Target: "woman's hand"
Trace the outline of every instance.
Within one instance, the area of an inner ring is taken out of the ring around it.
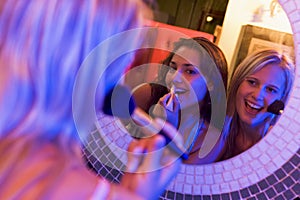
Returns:
[[[180,104],[178,99],[174,93],[169,93],[160,98],[160,99],[153,109],[152,111],[152,115],[155,117],[158,117],[163,119],[170,123],[175,127],[178,128],[180,120]]]
[[[180,156],[171,151],[168,147],[165,146],[165,140],[163,136],[157,134],[150,137],[132,141],[128,149],[128,158],[127,171],[122,178],[121,185],[141,197],[147,199],[158,199],[159,195],[161,195],[167,186],[177,173],[179,171],[181,162]],[[182,139],[180,135],[174,127],[168,123],[164,124],[163,120],[157,119],[155,121],[162,126],[164,131],[168,133],[178,145],[182,145]]]

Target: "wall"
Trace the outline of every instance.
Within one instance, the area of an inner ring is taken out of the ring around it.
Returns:
[[[285,32],[292,33],[290,23],[287,17],[285,12],[282,10],[273,17],[270,16],[269,7],[271,0],[244,0],[242,4],[240,0],[229,0],[225,17],[223,22],[222,31],[218,45],[224,52],[228,62],[230,69],[234,66],[231,66],[234,52],[241,28],[242,25],[250,24],[280,31]],[[255,10],[259,14],[254,16]],[[258,20],[260,12],[261,16],[261,20]]]
[[[228,0],[157,0],[158,7],[158,11],[155,15],[155,20],[161,22],[181,27],[212,33],[214,32],[214,29],[217,24],[219,25],[222,24]],[[209,23],[204,24],[200,27],[202,20],[205,20],[207,14],[211,15],[215,15],[215,20]]]

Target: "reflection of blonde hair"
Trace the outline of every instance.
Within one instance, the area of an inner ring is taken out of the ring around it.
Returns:
[[[228,92],[227,115],[226,124],[224,128],[224,137],[226,138],[229,151],[228,150],[229,155],[232,151],[232,148],[234,148],[234,140],[237,134],[238,129],[239,117],[236,110],[236,97],[237,91],[240,85],[245,79],[245,78],[262,69],[267,65],[272,64],[276,64],[282,68],[285,76],[285,86],[281,100],[286,103],[293,83],[294,77],[294,65],[292,61],[286,55],[282,54],[277,51],[273,49],[262,49],[264,50],[259,50],[252,53],[245,58],[236,69],[233,74],[228,88]],[[265,135],[270,125],[274,124],[277,119],[273,117],[273,119],[265,124],[265,132],[261,133],[262,137]]]
[[[67,165],[71,158],[77,159],[73,149],[77,136],[72,114],[72,93],[75,78],[81,64],[91,51],[101,42],[113,35],[129,29],[141,26],[141,3],[136,0],[26,0],[10,0],[0,4],[0,72],[0,139],[0,155],[6,154],[10,159],[1,159],[0,182],[2,186],[15,181],[14,172],[22,172],[22,163],[24,168],[30,164],[30,157],[45,147],[47,143],[57,145],[60,158],[56,157],[51,169],[45,169],[44,173],[51,174],[39,174],[41,177],[33,177],[22,190],[30,190],[41,180],[48,182],[54,187],[65,169],[63,163]],[[25,192],[21,190],[15,193],[18,199]],[[0,195],[9,187],[0,187]],[[23,138],[28,136],[28,140],[34,143],[26,143]],[[130,41],[130,45],[137,45],[139,42]],[[43,191],[48,195],[52,191]],[[22,140],[15,139],[22,135]],[[129,45],[124,41],[122,45]],[[84,86],[88,88],[88,83]],[[46,185],[42,183],[41,187]]]
[[[1,73],[5,72],[5,77],[9,77],[5,83],[0,84],[6,88],[1,88],[2,97],[0,107],[1,114],[0,118],[1,136],[5,135],[13,131],[19,134],[30,131],[35,126],[48,126],[52,133],[56,134],[62,130],[74,133],[71,108],[72,94],[72,89],[76,73],[83,61],[93,48],[112,35],[128,29],[140,26],[138,8],[138,4],[133,0],[128,1],[122,0],[100,0],[88,1],[82,0],[66,1],[60,0],[46,1],[24,1],[12,0],[4,4],[2,9],[0,41],[1,47],[0,61]],[[45,125],[44,118],[49,119]]]

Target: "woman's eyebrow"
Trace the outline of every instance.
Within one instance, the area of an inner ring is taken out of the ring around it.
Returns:
[[[185,67],[198,67],[190,63],[186,63],[182,65]]]
[[[269,84],[269,87],[275,88],[276,90],[280,90],[281,86],[276,85],[272,84]]]
[[[244,79],[246,80],[250,79],[253,80],[258,81],[260,80],[255,77],[251,76],[248,76]]]
[[[273,87],[279,90],[281,87],[281,86],[274,84],[270,83],[266,84],[270,87]],[[249,76],[245,78],[245,80],[249,79],[254,80],[260,83],[260,80],[258,78],[251,76]]]
[[[193,67],[199,70],[198,68],[199,67],[190,63],[185,63],[184,62],[183,67]],[[177,63],[175,61],[172,61],[171,60],[170,65],[174,65],[177,66]]]

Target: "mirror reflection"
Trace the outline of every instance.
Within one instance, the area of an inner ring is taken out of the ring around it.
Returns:
[[[188,37],[199,36],[204,40],[208,40],[205,50],[209,55],[222,76],[225,90],[227,85],[227,74],[232,74],[229,81],[227,118],[225,124],[225,129],[219,128],[219,132],[223,130],[222,137],[216,136],[218,140],[207,157],[199,159],[199,151],[206,135],[210,120],[210,111],[202,111],[211,109],[209,103],[210,89],[214,84],[204,78],[190,78],[194,75],[203,76],[197,67],[203,59],[188,47],[176,47],[180,39],[173,36],[162,36],[160,32],[156,33],[158,43],[163,43],[170,48],[170,52],[153,49],[143,50],[140,57],[137,57],[136,66],[147,63],[162,63],[164,65],[148,64],[127,73],[125,82],[133,88],[133,95],[138,105],[151,115],[155,117],[159,116],[173,124],[183,134],[186,148],[190,155],[190,159],[184,162],[188,164],[199,164],[210,163],[230,158],[241,153],[254,145],[273,127],[279,116],[268,111],[268,107],[276,100],[286,103],[293,80],[294,69],[293,62],[293,41],[290,26],[282,26],[282,24],[289,24],[286,16],[277,1],[253,2],[249,2],[243,5],[233,0],[226,3],[227,11],[223,23],[213,25],[214,31],[203,32],[199,27],[195,30],[170,25],[158,22],[149,22],[148,26],[173,28],[178,31],[184,32]],[[184,106],[189,102],[193,102],[193,98],[197,100],[197,106]],[[192,87],[195,98],[186,97]],[[207,47],[222,51],[212,53]],[[252,53],[264,49],[274,49],[254,54]],[[183,82],[188,83],[189,87],[178,86]],[[145,52],[148,60],[141,61],[141,57],[145,59]],[[137,76],[136,72],[143,73],[143,76]],[[182,2],[178,1],[178,7],[182,7]],[[132,131],[133,125],[126,126]],[[200,93],[198,87],[205,88]],[[197,111],[201,114],[193,117]],[[181,21],[172,19],[173,23]],[[218,55],[218,59],[210,54]],[[204,79],[204,87],[200,85]],[[227,69],[226,59],[229,67]],[[215,132],[211,130],[211,135]]]
[[[229,76],[231,75],[241,61],[253,50],[263,47],[269,47],[284,52],[294,58],[292,43],[292,33],[289,22],[285,14],[277,4],[275,7],[274,12],[270,12],[270,5],[276,3],[276,1],[267,0],[261,1],[256,0],[244,1],[242,5],[238,0],[230,0],[226,9],[227,10],[222,25],[216,28],[215,32],[209,33],[170,25],[157,22],[150,22],[146,24],[147,26],[172,28],[186,34],[190,37],[204,37],[216,44],[223,52],[227,60]],[[201,198],[200,194],[204,196],[214,194],[219,197],[221,193],[227,195],[228,191],[240,192],[248,189],[254,183],[259,183],[256,177],[249,177],[247,173],[244,173],[248,180],[245,185],[244,178],[235,177],[233,172],[233,177],[228,177],[233,181],[225,181],[221,178],[231,173],[233,163],[237,165],[234,169],[238,172],[247,170],[255,175],[258,168],[251,168],[253,163],[256,167],[257,160],[252,160],[254,154],[264,148],[269,148],[261,154],[263,159],[265,155],[269,158],[271,151],[276,153],[276,149],[271,143],[275,140],[280,141],[279,134],[286,128],[284,119],[278,123],[279,130],[275,130],[274,123],[278,122],[279,115],[274,115],[272,122],[268,121],[268,129],[262,133],[272,130],[268,137],[261,143],[244,154],[224,162],[220,162],[210,165],[182,165],[182,171],[168,187],[164,197],[173,199],[187,195],[187,197],[195,196]],[[157,81],[160,63],[166,58],[173,48],[173,43],[180,39],[171,35],[163,35],[159,32],[156,32],[157,36],[153,41],[165,46],[170,50],[169,52],[165,52],[158,49],[145,49],[138,51],[138,55],[131,68],[127,73],[125,77],[126,84],[132,88],[134,92],[145,84],[151,83]],[[107,167],[98,167],[96,162],[93,166],[97,168],[98,173],[106,176],[111,177],[112,181],[118,181],[122,174],[122,170],[118,171]],[[258,179],[261,183],[266,181],[265,177],[271,174],[274,178],[275,173],[270,171],[269,165],[273,171],[277,169],[271,161],[267,165],[262,161]],[[277,68],[278,66],[269,65],[256,70],[249,74],[250,80],[247,79],[243,81],[243,85],[251,82],[253,77],[261,82],[259,73],[264,72],[264,68],[268,69]],[[117,143],[121,148],[130,138],[125,129],[123,137],[112,133],[111,141]],[[118,157],[111,160],[117,160],[115,168],[121,169],[126,162],[120,154],[114,153]],[[275,83],[271,81],[273,85],[281,84],[287,77],[283,68],[273,71],[279,71],[278,76],[282,80]],[[245,99],[244,106],[255,112],[257,108],[260,109],[257,105],[250,105]],[[162,95],[172,91],[166,86],[163,91]],[[109,127],[108,132],[112,130],[108,119],[105,127]],[[209,178],[216,175],[216,179],[214,182]],[[232,156],[224,154],[224,160]],[[101,143],[100,147],[102,150],[105,143]],[[280,90],[280,97],[284,97]],[[241,147],[242,149],[249,144],[249,143]],[[237,173],[237,176],[242,175],[243,173]],[[103,150],[106,154],[107,147]],[[272,87],[267,90],[273,91]],[[271,145],[264,145],[269,142]],[[250,37],[245,37],[250,33]],[[189,178],[194,176],[194,180]],[[143,109],[149,110],[149,107]],[[241,51],[243,54],[238,55]],[[151,38],[147,36],[147,40]],[[271,16],[271,13],[276,14]]]
[[[294,66],[291,60],[283,54],[273,49],[262,49],[248,55],[237,67],[232,76],[229,84],[227,104],[226,121],[222,133],[226,141],[225,152],[222,159],[227,159],[237,155],[247,150],[255,144],[268,133],[277,120],[280,111],[269,109],[271,104],[277,100],[285,104],[288,98],[294,77]]]
[[[175,126],[183,136],[184,143],[189,159],[183,162],[191,164],[204,164],[217,161],[220,157],[223,144],[219,137],[223,123],[218,124],[212,119],[212,101],[216,110],[223,110],[219,106],[223,107],[225,113],[227,79],[228,75],[227,63],[224,55],[220,49],[214,43],[203,37],[198,37],[190,39],[181,39],[174,43],[174,49],[169,54],[163,62],[163,65],[159,68],[157,82],[143,84],[137,87],[133,92],[133,96],[138,106],[154,117],[159,117],[164,119]],[[203,143],[209,131],[210,137],[216,138],[214,142],[215,146],[206,156],[199,158],[199,152],[203,147]],[[129,132],[133,132],[134,125],[131,123],[126,127],[129,127]],[[220,111],[217,115],[221,115]]]

